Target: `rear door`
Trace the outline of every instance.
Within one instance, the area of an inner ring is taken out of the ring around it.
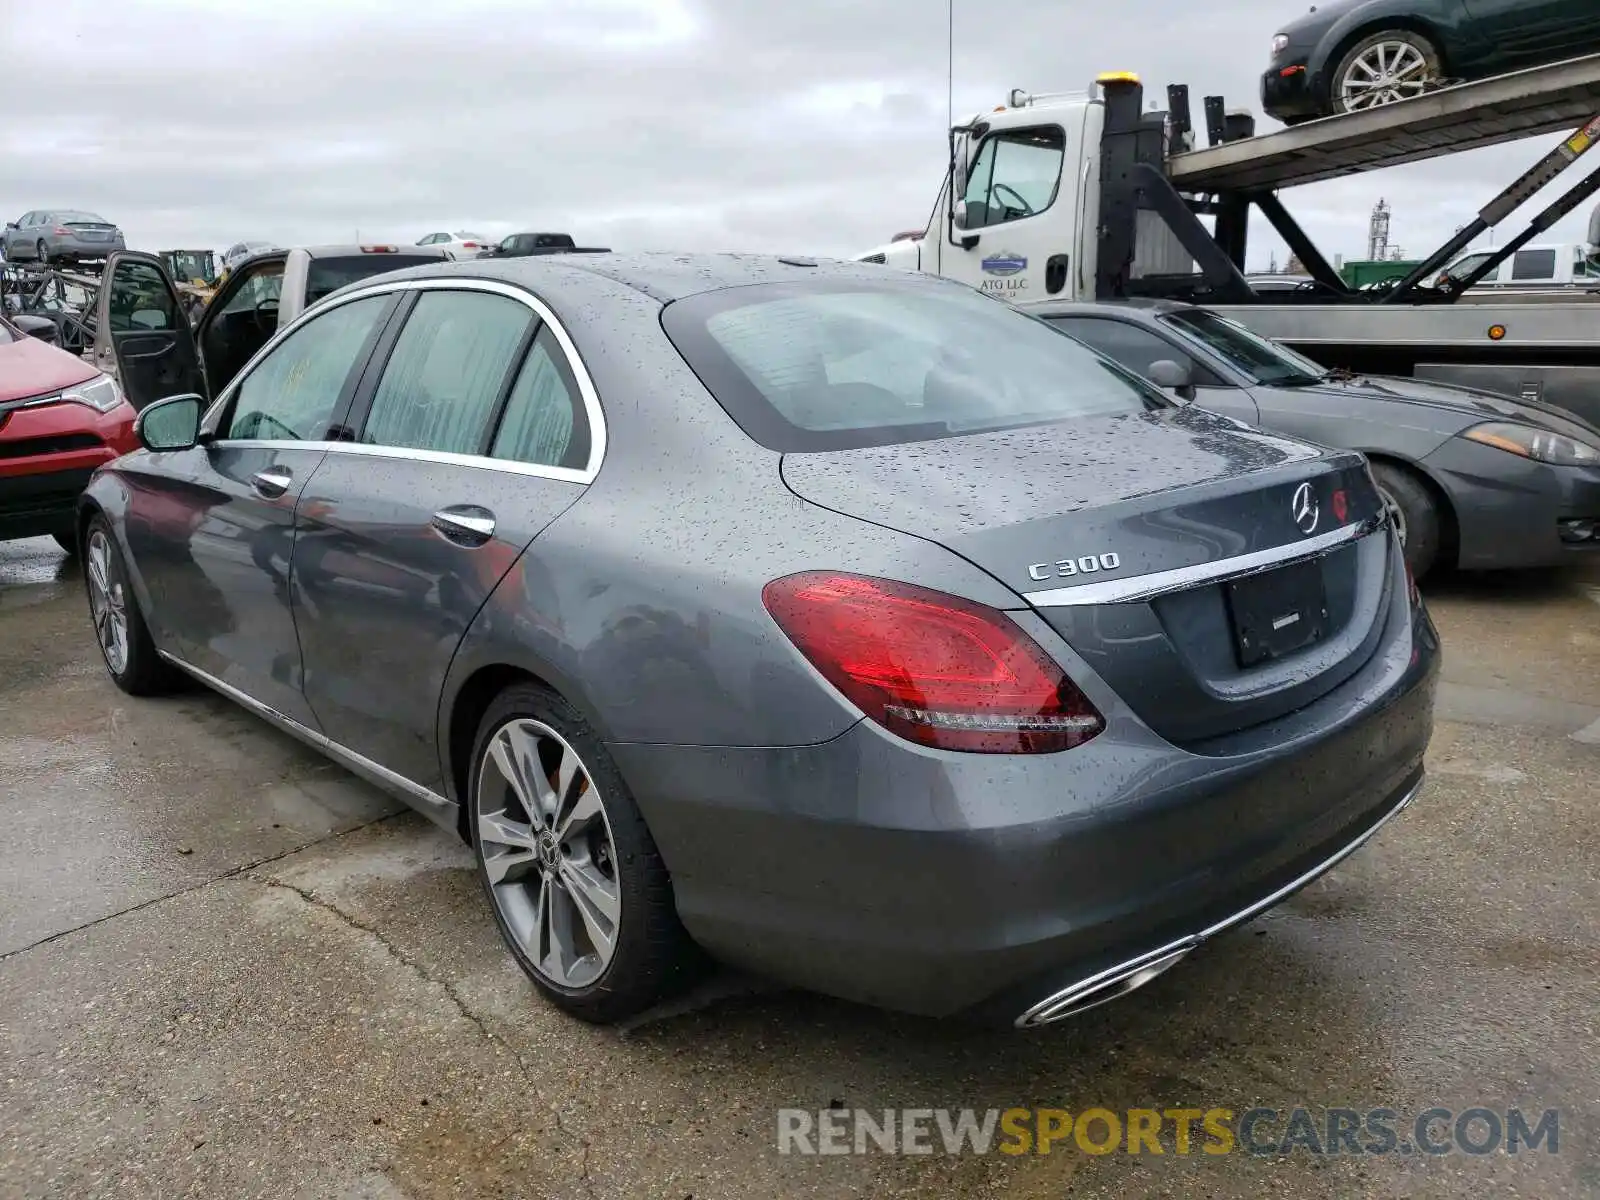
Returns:
[[[117,250],[108,257],[96,305],[96,326],[93,356],[94,366],[117,379],[130,403],[138,410],[168,395],[205,392],[194,339],[175,285],[160,260],[151,254]]]
[[[577,499],[590,478],[590,427],[574,364],[563,338],[519,291],[490,284],[442,281],[404,289],[403,323],[362,384],[351,419],[358,440],[332,448],[302,497],[294,565],[297,626],[305,664],[305,695],[329,738],[415,785],[442,791],[434,722],[445,675],[465,631],[499,581],[536,534]]]

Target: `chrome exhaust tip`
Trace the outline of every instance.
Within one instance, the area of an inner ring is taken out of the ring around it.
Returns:
[[[1077,982],[1050,995],[1033,1006],[1015,1020],[1016,1028],[1034,1028],[1066,1019],[1121,998],[1141,988],[1173,967],[1189,953],[1197,943],[1190,940],[1160,949]]]

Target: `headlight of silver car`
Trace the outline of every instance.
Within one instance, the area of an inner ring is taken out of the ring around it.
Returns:
[[[1600,447],[1545,430],[1513,423],[1489,423],[1474,427],[1461,435],[1470,440],[1546,464],[1568,466],[1600,465]]]
[[[1281,33],[1274,36],[1272,43],[1272,53],[1274,57],[1282,53],[1289,46],[1289,39],[1287,35]]]
[[[84,383],[65,389],[61,394],[61,399],[86,405],[102,413],[109,412],[122,402],[123,397],[116,382],[107,376],[101,375]]]

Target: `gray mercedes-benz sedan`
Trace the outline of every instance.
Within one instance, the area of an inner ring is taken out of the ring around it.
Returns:
[[[85,492],[79,529],[93,623],[113,680],[138,695],[196,678],[403,798],[469,843],[509,951],[546,996],[580,1018],[612,1022],[646,1010],[716,959],[816,990],[906,1011],[1042,1025],[1129,991],[1333,867],[1413,799],[1430,736],[1439,647],[1364,461],[1187,407],[1074,341],[959,284],[864,265],[753,257],[594,254],[451,263],[388,274],[342,289],[287,326],[215,397],[171,396],[140,412],[141,449],[100,470]],[[116,352],[148,355],[153,323],[181,342],[183,324],[119,319]],[[113,260],[110,304],[176,305],[146,285],[120,289]]]

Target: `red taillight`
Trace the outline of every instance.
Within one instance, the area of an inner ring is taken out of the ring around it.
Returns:
[[[73,231],[69,228],[61,226],[58,226],[53,229],[53,234],[57,236],[71,236]]]
[[[1079,746],[1105,729],[1102,716],[1036,643],[1004,613],[950,595],[909,584],[834,572],[808,572],[773,581],[763,591],[763,603],[778,625],[817,670],[871,719],[910,741],[940,749],[994,753],[1049,753]]]
[[[359,250],[366,253],[394,253],[398,252],[398,247],[391,245],[362,245]]]
[[[479,243],[472,241],[467,241],[462,243],[464,248],[476,249],[481,248]]]

